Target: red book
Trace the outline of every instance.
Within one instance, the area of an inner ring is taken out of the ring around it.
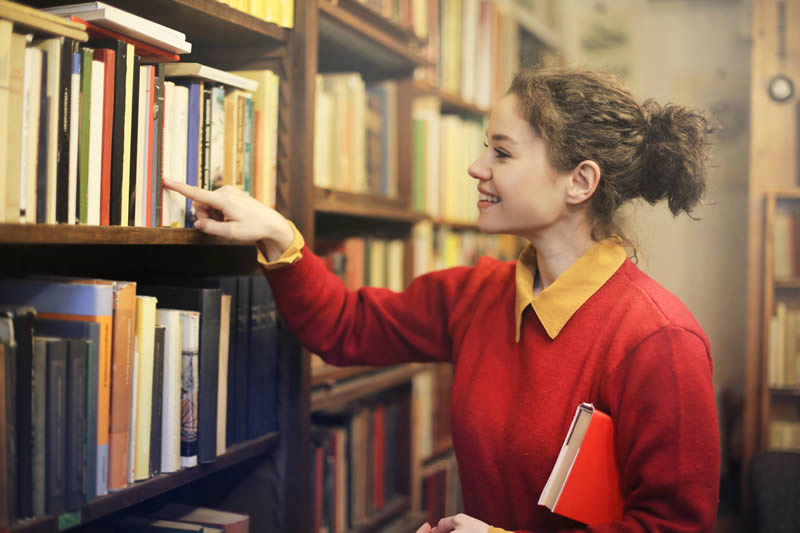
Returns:
[[[149,85],[148,118],[150,122],[147,129],[148,133],[148,137],[146,142],[148,153],[146,170],[145,197],[145,207],[143,208],[144,218],[143,226],[147,227],[151,227],[151,211],[153,207],[151,200],[152,196],[153,162],[153,141],[155,90],[155,67],[149,65],[148,69]]]
[[[373,425],[372,429],[373,435],[373,485],[372,489],[373,499],[373,506],[376,511],[382,509],[385,504],[384,491],[385,449],[385,405],[378,403],[373,408]]]
[[[581,403],[578,408],[554,467],[539,499],[540,504],[561,515],[591,525],[610,523],[622,519],[624,503],[614,445],[614,427],[610,416],[593,408],[593,404]]]
[[[134,45],[134,54],[141,57],[143,62],[158,62],[179,61],[179,56],[175,54],[143,42],[134,38],[108,29],[82,19],[72,14],[70,20],[84,25],[88,34],[91,39],[106,38],[110,38],[126,42]]]
[[[114,116],[115,74],[115,50],[97,48],[94,52],[93,58],[103,62],[105,66],[103,123],[102,134],[101,184],[100,209],[100,226],[110,226],[111,180],[111,160],[112,136]]]

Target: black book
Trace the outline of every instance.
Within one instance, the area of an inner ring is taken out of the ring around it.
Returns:
[[[163,417],[162,413],[164,362],[164,354],[166,326],[162,325],[156,325],[154,333],[154,360],[153,373],[150,444],[150,475],[153,476],[160,473],[161,463],[162,429]]]
[[[162,193],[163,147],[164,105],[165,64],[160,63],[155,65],[153,130],[152,139],[152,165],[151,210],[150,226],[155,227],[161,226]]]
[[[46,368],[47,378],[46,418],[45,499],[45,509],[48,514],[56,514],[65,511],[66,466],[67,388],[67,344],[64,339],[46,338]]]
[[[0,474],[5,477],[4,483],[0,479],[0,483],[8,489],[1,504],[5,509],[8,522],[12,523],[16,520],[17,512],[17,463],[16,442],[17,438],[16,409],[17,402],[16,395],[16,381],[17,377],[16,364],[16,343],[13,333],[13,320],[8,313],[2,313],[0,317],[0,342],[4,349],[3,369],[5,377],[3,385],[4,403],[5,434],[0,433],[4,439],[4,453],[5,469]]]
[[[261,274],[251,277],[251,293],[250,310],[248,384],[248,439],[252,439],[277,430],[278,378],[278,354],[279,350],[277,329],[278,317],[276,306],[268,281]]]
[[[90,501],[96,497],[97,435],[97,406],[99,361],[98,355],[100,334],[100,324],[93,322],[36,318],[34,322],[34,330],[36,335],[74,339],[87,339],[87,394],[85,414],[86,420],[84,486],[84,494],[86,501]]]
[[[233,369],[234,378],[234,386],[229,385],[229,390],[233,395],[232,399],[233,407],[233,417],[229,419],[229,424],[233,423],[233,443],[238,443],[246,441],[248,437],[248,375],[249,353],[249,325],[251,301],[251,276],[239,276],[237,280],[236,330],[231,329],[231,336],[236,338],[236,355],[229,354],[229,369]],[[232,306],[232,316],[234,311]]]
[[[219,352],[220,313],[222,291],[218,289],[185,287],[140,286],[138,293],[157,297],[160,307],[196,311],[200,313],[199,374],[198,409],[198,462],[203,463],[216,461],[217,401]]]
[[[70,38],[61,37],[60,75],[58,93],[58,124],[56,198],[56,223],[68,223],[69,166],[69,154],[71,115],[71,81],[73,62],[73,53],[78,50],[76,41]]]
[[[125,169],[124,162],[125,151],[130,147],[125,145],[125,134],[126,106],[130,105],[131,100],[126,85],[128,79],[133,73],[129,72],[127,63],[129,48],[132,54],[133,46],[125,42],[114,39],[92,39],[86,44],[96,49],[110,49],[115,51],[113,121],[112,131],[109,223],[113,226],[121,225],[122,208],[121,204],[123,196],[122,191],[123,184],[129,183],[124,178],[129,175],[129,167]]]
[[[11,318],[13,323],[13,340],[15,344],[14,357],[16,384],[16,404],[15,415],[16,435],[12,452],[16,457],[14,464],[16,468],[16,504],[13,510],[17,519],[33,517],[33,475],[32,450],[30,443],[32,436],[32,388],[31,383],[33,351],[33,325],[35,310],[30,307],[2,307],[5,316]]]
[[[49,134],[49,126],[50,106],[53,105],[47,91],[49,69],[48,65],[49,55],[46,50],[41,50],[42,62],[40,96],[40,109],[37,153],[36,194],[35,219],[36,223],[45,223],[47,213]],[[35,206],[27,206],[26,209],[31,209]]]
[[[134,56],[133,63],[132,103],[131,124],[130,161],[129,173],[128,208],[128,216],[127,225],[133,227],[135,224],[136,192],[136,181],[139,150],[144,150],[144,147],[139,146],[138,141],[139,107],[139,94],[141,56]],[[140,111],[146,114],[146,109]]]
[[[85,501],[84,484],[84,476],[86,456],[86,424],[89,341],[82,339],[66,339],[68,350],[66,415],[67,413],[66,436],[66,452],[65,456],[66,470],[65,506],[67,511],[79,510]]]
[[[0,339],[0,530],[7,530],[9,525],[8,499],[5,495],[12,491],[9,489],[8,474],[7,437],[8,428],[6,422],[7,390],[9,386],[8,384],[7,363],[6,355],[9,349],[7,343]]]

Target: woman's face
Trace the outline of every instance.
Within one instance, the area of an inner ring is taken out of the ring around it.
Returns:
[[[486,233],[507,233],[519,235],[531,239],[554,226],[567,215],[566,193],[571,172],[555,170],[550,164],[545,143],[516,111],[517,97],[509,93],[493,109],[488,123],[486,148],[481,155],[469,168],[469,175],[478,181],[477,185],[480,192],[478,227]]]

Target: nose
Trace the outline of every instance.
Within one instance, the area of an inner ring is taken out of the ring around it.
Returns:
[[[469,166],[468,171],[469,174],[472,178],[480,180],[487,180],[491,179],[491,171],[487,161],[486,155],[489,149],[483,151],[479,157]]]

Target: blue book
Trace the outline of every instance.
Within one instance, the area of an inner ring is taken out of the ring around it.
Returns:
[[[84,484],[86,500],[90,501],[97,496],[96,483],[97,457],[97,422],[98,366],[97,347],[100,343],[100,324],[91,322],[47,319],[37,318],[34,322],[34,331],[36,335],[74,339],[85,339],[89,341],[87,357],[88,376],[86,410],[86,467],[84,473]]]
[[[189,92],[188,132],[187,169],[187,175],[186,173],[187,184],[193,186],[198,186],[200,165],[200,158],[201,126],[200,122],[201,110],[203,103],[202,99],[203,95],[203,84],[195,81],[185,81],[177,83],[188,88]],[[192,200],[186,197],[186,217],[185,226],[192,229],[196,216],[192,207]]]

